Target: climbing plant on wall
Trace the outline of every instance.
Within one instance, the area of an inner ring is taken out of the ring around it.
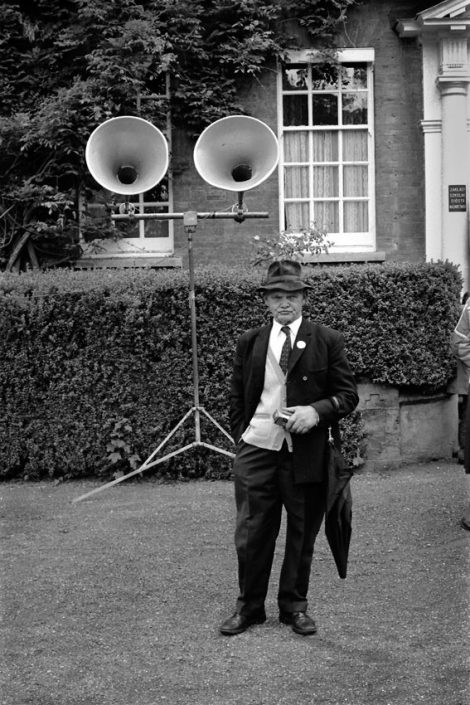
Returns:
[[[213,0],[116,0],[10,0],[0,5],[0,91],[2,95],[2,114],[0,118],[0,157],[3,167],[0,174],[0,268],[11,269],[16,251],[26,239],[41,264],[77,257],[75,209],[78,189],[88,177],[83,158],[84,147],[91,130],[109,117],[136,113],[136,98],[160,95],[167,76],[171,79],[171,112],[173,122],[194,135],[215,119],[241,110],[238,101],[239,86],[250,80],[285,50],[296,45],[296,26],[309,34],[317,45],[331,46],[332,38],[353,0],[277,0],[273,2]],[[169,108],[166,97],[142,101],[141,116],[158,123]]]

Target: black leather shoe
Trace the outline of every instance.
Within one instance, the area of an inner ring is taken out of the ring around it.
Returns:
[[[470,512],[467,512],[462,518],[460,523],[463,528],[467,530],[470,530]]]
[[[266,618],[265,614],[259,613],[254,615],[246,616],[236,613],[222,623],[220,628],[220,632],[225,635],[235,635],[240,634],[247,630],[251,626],[255,624],[261,624],[265,622]]]
[[[285,613],[281,612],[279,616],[280,622],[291,625],[294,632],[303,635],[311,635],[317,632],[316,624],[312,618],[304,612]]]

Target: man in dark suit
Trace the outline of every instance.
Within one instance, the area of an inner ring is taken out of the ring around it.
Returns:
[[[272,263],[260,291],[273,318],[272,324],[245,332],[238,341],[234,362],[231,389],[230,417],[232,433],[237,446],[234,463],[235,493],[237,513],[235,540],[238,559],[239,595],[234,614],[221,625],[220,632],[225,635],[240,634],[253,624],[266,621],[265,602],[276,542],[280,527],[283,505],[287,514],[286,543],[278,590],[279,620],[290,625],[295,632],[304,635],[316,633],[315,621],[307,614],[307,595],[315,539],[323,519],[325,507],[325,459],[329,425],[351,412],[358,403],[356,384],[345,354],[342,334],[332,329],[302,318],[302,310],[309,284],[302,280],[300,263],[286,260]],[[276,412],[282,410],[284,418],[275,421]]]

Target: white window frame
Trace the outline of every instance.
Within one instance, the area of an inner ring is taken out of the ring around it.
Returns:
[[[135,239],[145,252],[146,248],[146,240],[151,240],[154,249],[163,253],[173,252],[174,248],[174,224],[172,219],[161,221],[166,224],[168,228],[168,236],[160,238],[146,237],[146,231],[149,227],[148,221],[142,220],[137,220],[139,236]],[[150,201],[146,199],[146,194],[142,193],[137,195],[138,208],[138,212],[143,213],[160,212],[173,212],[173,181],[171,167],[170,162],[166,173],[168,188],[168,196],[166,201]],[[154,100],[162,97],[166,99],[169,105],[170,97],[170,77],[167,73],[165,80],[165,94],[146,96],[142,97],[138,94],[137,101],[137,107],[140,114],[141,100]],[[166,117],[165,126],[161,125],[156,125],[162,131],[167,141],[168,145],[169,154],[172,155],[172,128],[170,111],[168,111]],[[131,197],[130,201],[134,201]]]
[[[363,163],[368,165],[368,195],[363,199],[368,201],[368,232],[345,233],[327,233],[327,238],[332,244],[327,250],[332,253],[349,252],[376,252],[375,178],[374,102],[373,87],[374,65],[374,48],[351,49],[347,48],[336,51],[339,63],[364,63],[367,69],[368,151],[368,161]],[[316,130],[337,129],[340,134],[346,129],[356,129],[350,125],[343,129],[341,125],[333,126],[322,125],[315,127],[309,118],[309,126],[283,126],[283,94],[293,95],[293,91],[283,91],[283,65],[280,64],[277,77],[278,97],[278,133],[280,149],[279,172],[279,200],[280,232],[286,231],[285,214],[285,203],[290,201],[285,196],[285,178],[284,133],[291,131],[304,131],[311,133]],[[313,50],[290,51],[286,62],[291,64],[322,62],[321,54]],[[313,178],[310,172],[308,198],[304,201],[309,203],[310,214],[314,223],[314,210],[315,196],[312,192],[313,186]],[[340,183],[339,203],[340,207],[340,223],[343,224],[343,205],[348,199],[342,196],[342,184]],[[339,161],[327,163],[339,167],[339,174],[342,174],[342,155],[340,150]],[[308,167],[311,173],[313,167],[313,162],[309,161]],[[322,196],[321,201],[329,200]],[[353,201],[361,200],[354,196]],[[363,125],[356,128],[364,130]],[[338,200],[337,197],[330,200]]]
[[[150,222],[157,222],[136,219],[133,224],[136,232],[130,237],[126,237],[122,224],[111,221],[112,226],[121,233],[118,239],[105,239],[97,242],[87,243],[81,243],[85,258],[89,257],[94,260],[109,259],[126,261],[131,257],[137,259],[172,256],[174,252],[174,224],[172,219],[161,220],[167,230],[166,234],[162,236],[149,236]],[[166,175],[168,187],[166,200],[154,201],[149,201],[147,192],[131,196],[125,200],[134,205],[136,213],[148,213],[157,212],[168,213],[174,211],[173,198],[173,177],[170,162]],[[138,114],[140,114],[142,101],[167,99],[169,105],[170,91],[170,77],[168,73],[165,78],[165,83],[162,87],[165,92],[144,96],[138,95],[136,105]],[[172,127],[170,110],[167,110],[163,124],[155,124],[165,136],[170,154],[172,153]],[[115,194],[113,201],[114,206],[120,205],[120,201],[124,201],[124,197]],[[97,206],[101,207],[99,203],[90,202],[84,206],[84,210],[90,209]],[[102,212],[105,207],[101,206]]]

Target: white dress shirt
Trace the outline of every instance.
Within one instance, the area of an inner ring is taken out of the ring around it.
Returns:
[[[280,360],[281,353],[286,337],[282,330],[283,324],[273,320],[273,326],[270,335],[269,344],[275,356],[276,360]],[[292,350],[303,317],[300,317],[288,325],[291,332],[291,348]]]
[[[291,434],[281,426],[274,423],[273,412],[285,406],[285,383],[279,377],[268,354],[266,361],[264,385],[260,400],[248,427],[242,435],[242,439],[247,443],[261,448],[279,451],[286,440],[288,447],[292,451]],[[286,335],[281,329],[283,325],[273,320],[273,324],[270,334],[269,345],[274,355],[275,361],[279,362]],[[302,318],[300,317],[289,325],[291,337],[291,348],[293,346]]]

